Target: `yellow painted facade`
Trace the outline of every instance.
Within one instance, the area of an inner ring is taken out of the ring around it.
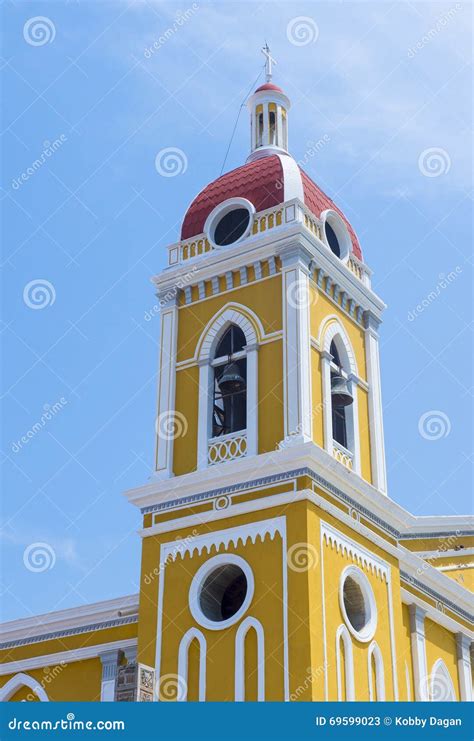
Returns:
[[[74,610],[37,619],[6,624],[1,630],[3,699],[112,700],[120,667],[138,662],[154,669],[156,700],[204,701],[472,700],[469,593],[474,538],[468,518],[414,517],[387,496],[378,353],[378,330],[384,305],[371,289],[369,269],[352,252],[341,254],[349,238],[340,216],[330,208],[315,217],[302,199],[301,192],[264,215],[252,211],[247,234],[235,243],[190,253],[189,241],[170,247],[170,268],[154,278],[161,304],[156,463],[152,481],[126,494],[142,513],[140,591],[123,609],[119,601],[90,605],[90,616]],[[217,430],[216,408],[233,421],[218,393],[223,376],[238,374],[238,394],[245,393],[245,427]],[[256,93],[254,112],[289,110],[286,96],[264,90]],[[338,374],[350,399],[343,416],[343,433],[338,433],[333,387]],[[217,352],[228,332],[242,340],[236,350]],[[330,246],[325,223],[332,224],[341,242],[339,256]],[[213,210],[208,234],[196,236],[209,247],[213,240]],[[188,279],[190,259],[195,260],[193,277]]]

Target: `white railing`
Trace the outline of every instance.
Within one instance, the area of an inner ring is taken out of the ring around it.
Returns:
[[[250,233],[247,239],[257,239],[270,231],[291,226],[299,223],[318,239],[322,241],[322,228],[321,221],[297,198],[257,213],[254,216]],[[168,266],[175,266],[204,257],[215,250],[204,233],[187,240],[184,240],[168,247]],[[366,285],[370,286],[370,271],[361,261],[351,254],[345,265],[353,274]]]
[[[353,466],[353,453],[347,449],[339,443],[333,439],[333,457],[338,461],[344,465],[349,469],[352,470]]]
[[[243,457],[247,454],[247,438],[245,430],[240,432],[232,433],[215,437],[209,440],[208,447],[208,465],[213,465]]]

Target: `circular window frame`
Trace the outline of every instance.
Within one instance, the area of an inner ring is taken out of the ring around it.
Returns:
[[[231,198],[217,205],[208,216],[205,222],[204,231],[209,242],[214,249],[227,249],[235,246],[248,237],[252,229],[254,218],[256,211],[255,207],[248,199],[242,198]],[[222,218],[232,211],[240,208],[245,208],[249,214],[249,223],[244,233],[238,239],[227,245],[218,245],[214,240],[215,231],[218,224]]]
[[[241,619],[248,609],[253,598],[255,586],[254,578],[252,570],[248,563],[240,556],[229,554],[220,554],[206,561],[198,570],[194,576],[191,585],[189,593],[189,607],[193,617],[199,625],[212,631],[222,630],[235,624]],[[208,618],[203,612],[200,605],[200,594],[203,584],[213,570],[221,566],[234,565],[242,569],[247,581],[247,592],[244,601],[236,613],[226,620],[218,621],[214,621]]]
[[[350,565],[344,569],[340,577],[339,590],[339,602],[341,611],[345,622],[352,635],[359,641],[365,643],[371,641],[375,634],[377,627],[377,608],[373,589],[367,576],[360,568]],[[369,609],[369,617],[364,627],[358,631],[353,625],[348,616],[344,601],[344,583],[349,576],[357,583],[361,590],[364,598],[365,607]]]
[[[338,212],[332,209],[327,209],[321,213],[323,241],[331,253],[336,258],[346,263],[352,250],[352,241],[346,224]],[[335,234],[339,244],[341,254],[338,257],[332,250],[326,235],[326,222],[330,225]]]

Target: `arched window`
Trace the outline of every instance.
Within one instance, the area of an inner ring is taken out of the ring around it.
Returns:
[[[263,141],[264,121],[263,106],[259,105],[256,109],[256,147],[262,146]]]
[[[340,625],[336,633],[336,666],[338,694],[338,701],[353,701],[355,698],[354,681],[354,669],[352,643],[349,632],[345,625]]]
[[[11,699],[17,692],[23,688],[30,688],[33,694],[37,696],[40,702],[50,701],[43,687],[31,676],[24,673],[18,673],[9,680],[6,683],[0,690],[0,701],[5,702]]]
[[[369,693],[369,701],[385,701],[385,685],[383,659],[380,649],[377,643],[374,640],[369,647],[368,654],[368,671]]]
[[[433,666],[429,679],[429,700],[435,702],[456,701],[456,697],[453,683],[448,669],[444,661],[440,659],[438,659]]]
[[[331,403],[333,439],[345,448],[348,448],[347,430],[346,407],[336,403],[335,404],[334,395],[332,395]],[[339,373],[343,370],[338,350],[334,341],[331,341],[330,352],[332,358],[332,362],[340,369]],[[331,368],[331,386],[333,387],[335,380],[338,376],[338,370]]]
[[[247,617],[240,625],[236,635],[235,650],[235,701],[265,701],[265,675],[264,631],[261,623],[253,617]]]
[[[180,643],[178,654],[178,662],[177,701],[205,701],[206,689],[206,640],[202,632],[195,628],[191,628],[183,637]]]
[[[232,324],[226,330],[217,346],[213,363],[214,371],[213,398],[213,423],[212,436],[214,437],[244,430],[246,429],[246,413],[247,361],[245,355],[246,338],[241,328]]]
[[[270,145],[276,145],[276,107],[274,103],[269,104],[269,141]]]

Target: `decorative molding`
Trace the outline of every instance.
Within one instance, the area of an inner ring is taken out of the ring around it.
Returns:
[[[93,658],[97,658],[100,654],[108,651],[121,650],[125,653],[137,647],[137,638],[132,638],[87,646],[69,650],[45,654],[15,661],[7,662],[0,664],[0,675],[4,675],[16,672],[29,671],[47,666],[66,664],[87,660]]]
[[[127,616],[111,620],[60,630],[15,640],[7,641],[0,643],[0,650],[11,648],[49,640],[62,638],[68,636],[101,630],[120,626],[138,622],[138,613],[137,615]]]
[[[192,626],[185,634],[181,640],[178,652],[178,701],[187,701],[188,697],[188,672],[189,650],[190,645],[195,638],[199,644],[199,681],[198,698],[199,702],[204,702],[206,698],[206,673],[207,645],[205,635],[198,629]],[[158,701],[161,698],[157,697]]]
[[[243,620],[238,629],[236,634],[235,645],[235,701],[245,701],[245,639],[249,630],[255,630],[257,639],[257,701],[261,702],[265,700],[265,660],[264,631],[262,625],[256,618],[249,616]]]
[[[168,560],[175,561],[179,555],[183,559],[187,553],[192,557],[196,551],[199,556],[203,552],[210,554],[214,547],[218,552],[222,545],[226,549],[231,545],[236,549],[239,543],[244,547],[249,539],[254,545],[258,537],[263,542],[268,535],[272,541],[276,534],[283,536],[285,529],[285,517],[272,518],[274,519],[263,520],[236,527],[224,529],[217,532],[211,532],[192,537],[187,540],[180,541],[179,550],[176,546],[176,541],[162,544],[161,553],[161,565],[165,567]]]
[[[324,542],[339,551],[366,570],[369,570],[377,576],[388,582],[390,574],[390,567],[386,562],[371,553],[362,546],[341,533],[330,525],[321,521],[321,535]]]
[[[338,701],[355,701],[355,696],[354,667],[352,641],[348,630],[346,626],[341,623],[336,632],[336,667],[337,679]],[[342,659],[340,649],[341,639],[344,644],[344,665],[345,681],[346,697],[343,697],[342,688]]]
[[[404,571],[400,570],[400,580],[405,583],[414,587],[419,591],[430,597],[441,605],[445,605],[449,610],[458,615],[465,620],[472,623],[474,619],[474,615],[464,610],[440,593],[435,591],[425,584]]]
[[[0,688],[0,702],[8,701],[17,691],[26,686],[30,688],[38,697],[39,701],[44,702],[50,701],[44,689],[37,680],[23,673],[20,673],[11,678],[4,686]]]
[[[367,654],[368,670],[369,692],[369,701],[385,701],[385,682],[383,661],[383,657],[380,648],[374,639],[370,645]],[[375,680],[377,697],[373,697],[373,681],[372,660],[372,656],[374,656],[375,662]]]

